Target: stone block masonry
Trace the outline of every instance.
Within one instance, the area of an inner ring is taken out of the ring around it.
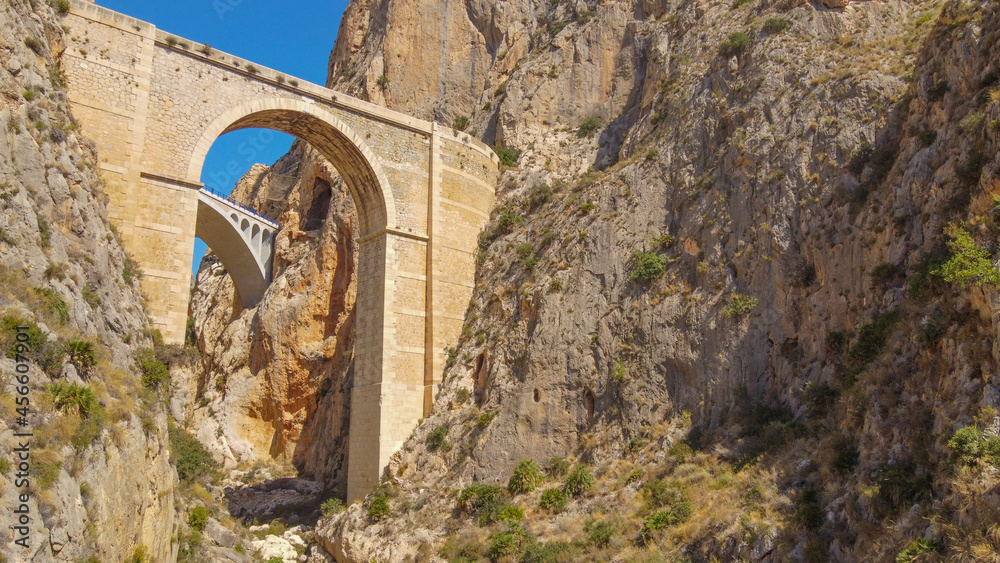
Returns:
[[[254,126],[284,131],[311,144],[339,169],[358,211],[360,236],[355,366],[349,439],[348,500],[360,499],[375,484],[391,456],[430,409],[445,360],[444,349],[457,341],[474,282],[477,237],[494,203],[500,162],[489,148],[469,136],[311,84],[162,31],[149,24],[80,0],[71,0],[71,11],[63,17],[69,39],[63,62],[72,109],[85,134],[96,142],[110,202],[109,210],[127,248],[143,268],[142,285],[154,324],[169,342],[183,341],[195,236],[207,240],[235,280],[246,306],[256,303],[250,294],[266,287],[268,243],[266,225],[245,225],[242,238],[225,229],[240,230],[241,216],[227,222],[228,211],[199,195],[201,169],[208,151],[219,134]]]

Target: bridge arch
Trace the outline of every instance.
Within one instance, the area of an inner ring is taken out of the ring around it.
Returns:
[[[359,236],[363,237],[396,227],[396,207],[388,178],[374,154],[361,137],[335,115],[316,104],[288,98],[264,98],[246,102],[224,112],[208,125],[192,151],[188,166],[187,181],[198,184],[207,154],[217,138],[226,133],[247,128],[260,128],[277,130],[304,140],[326,157],[341,175],[352,196],[359,219]]]
[[[260,226],[261,217],[240,217],[236,212],[230,212],[229,202],[218,196],[201,189],[198,195],[198,207],[195,234],[214,250],[231,276],[243,305],[251,307],[259,303],[271,280],[270,273],[272,263],[271,250],[271,229]]]

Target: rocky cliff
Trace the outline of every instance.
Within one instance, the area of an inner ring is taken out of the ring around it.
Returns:
[[[456,346],[434,409],[390,466],[388,479],[362,503],[324,522],[317,536],[337,559],[648,560],[994,560],[1000,552],[991,524],[999,508],[995,472],[997,384],[996,270],[998,161],[1000,13],[992,2],[735,2],[350,3],[331,61],[330,85],[417,115],[442,120],[497,145],[508,164],[494,221],[481,238],[481,265],[463,337]]]
[[[0,561],[120,561],[137,556],[165,562],[177,557],[171,541],[175,526],[174,488],[178,477],[170,462],[166,409],[154,381],[145,376],[137,358],[151,357],[152,342],[137,280],[141,274],[120,245],[108,221],[103,188],[96,171],[98,159],[92,144],[82,137],[70,114],[58,61],[65,41],[56,12],[45,3],[13,2],[0,15],[0,123],[0,275],[3,279],[0,300],[2,358],[0,364],[0,443],[4,452],[0,461],[0,506],[4,531],[0,536]],[[20,468],[11,453],[24,439],[13,434],[31,432],[29,488],[17,485]],[[20,494],[28,494],[31,520],[27,549],[13,542],[24,537],[13,525]],[[18,360],[29,367],[27,417],[22,409]],[[18,326],[27,327],[25,347],[19,359],[16,336]]]

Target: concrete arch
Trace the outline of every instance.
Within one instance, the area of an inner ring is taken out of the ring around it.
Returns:
[[[362,237],[396,227],[396,206],[387,176],[373,153],[364,140],[333,114],[315,104],[287,98],[269,98],[250,101],[230,109],[217,117],[205,130],[193,150],[188,164],[187,181],[195,183],[199,182],[205,159],[212,145],[219,136],[236,130],[248,128],[261,128],[277,130],[297,137],[307,142],[321,153],[337,168],[352,196],[359,218],[360,236]]]
[[[202,239],[217,255],[232,278],[244,306],[252,307],[259,303],[270,282],[270,254],[262,254],[252,243],[251,232],[258,232],[257,239],[259,243],[261,229],[255,222],[252,226],[246,218],[241,221],[234,220],[221,203],[204,193],[199,193],[197,220],[195,228],[195,236]]]

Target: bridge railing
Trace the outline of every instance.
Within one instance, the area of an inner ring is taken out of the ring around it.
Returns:
[[[236,200],[230,196],[212,188],[206,184],[201,189],[222,200],[226,203],[232,206],[237,207],[245,212],[269,223],[276,228],[280,227],[279,223],[274,219]]]

